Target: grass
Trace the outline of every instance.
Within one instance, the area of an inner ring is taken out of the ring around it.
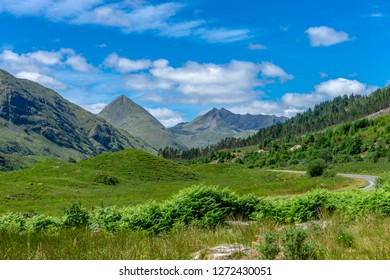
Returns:
[[[390,163],[387,158],[380,158],[378,162],[377,163],[373,163],[365,161],[361,162],[353,162],[349,163],[341,164],[337,166],[337,171],[340,173],[348,173],[361,174],[376,175],[380,176],[388,173],[390,169]]]
[[[151,200],[162,201],[184,188],[201,183],[229,188],[239,194],[253,193],[258,196],[282,196],[300,194],[312,189],[320,188],[335,189],[356,187],[360,182],[344,178],[309,178],[305,176],[294,174],[275,173],[259,169],[250,169],[238,164],[221,164],[213,165],[209,164],[185,166],[136,150],[126,150],[114,153],[106,153],[78,163],[70,163],[50,160],[37,163],[28,169],[0,173],[0,214],[10,211],[19,212],[35,212],[52,215],[60,213],[73,201],[81,201],[85,207],[90,209],[102,204],[106,206],[114,205],[123,206],[135,205]],[[117,178],[118,183],[113,185],[103,183],[96,179],[102,175]]]
[[[257,250],[263,242],[267,232],[279,234],[295,226],[278,224],[270,221],[253,222],[248,226],[220,226],[212,230],[193,227],[187,228],[180,228],[165,234],[154,236],[146,236],[138,233],[124,232],[107,233],[103,232],[93,232],[85,228],[69,229],[62,230],[55,234],[13,234],[0,231],[0,259],[22,259],[26,260],[43,259],[93,259],[122,260],[162,259],[166,260],[181,259],[192,259],[195,252],[223,244],[242,244],[253,249],[255,253],[245,258],[254,259],[261,259],[265,257]],[[390,217],[369,216],[353,221],[337,215],[332,217],[325,217],[329,227],[323,229],[313,226],[307,229],[307,241],[317,249],[316,255],[320,259],[341,260],[390,260]],[[279,254],[277,259],[284,259],[283,254]]]

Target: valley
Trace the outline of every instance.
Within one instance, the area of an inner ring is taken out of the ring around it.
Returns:
[[[390,103],[389,87],[377,90],[368,96],[344,96],[319,104],[313,109],[289,119],[272,116],[234,114],[224,108],[211,110],[192,121],[167,129],[146,110],[125,96],[119,96],[96,116],[67,101],[54,91],[29,81],[15,78],[1,71],[0,146],[0,253],[5,259],[127,259],[192,259],[196,253],[207,260],[208,249],[222,242],[246,246],[248,254],[232,256],[228,259],[389,259],[388,235],[378,238],[389,231],[390,183],[390,117],[383,108]],[[367,187],[367,179],[376,183]],[[363,104],[371,104],[368,110]]]

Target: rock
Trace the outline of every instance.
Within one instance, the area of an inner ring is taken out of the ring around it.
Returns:
[[[209,260],[223,260],[240,259],[242,255],[246,255],[253,252],[252,251],[252,250],[240,244],[232,244],[228,245],[221,245],[211,248],[203,250],[200,251],[194,254],[194,260],[200,260],[198,259]]]
[[[310,222],[300,223],[295,225],[297,228],[308,229],[310,226],[318,228],[323,229],[327,228],[329,225],[329,223],[325,221],[308,221]]]
[[[249,226],[250,224],[249,222],[241,221],[225,221],[225,224],[236,226]]]

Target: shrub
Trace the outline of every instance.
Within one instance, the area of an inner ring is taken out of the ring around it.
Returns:
[[[239,203],[237,203],[238,197],[232,192],[225,189],[219,189],[215,187],[208,187],[200,185],[182,191],[167,203],[167,207],[169,208],[171,217],[174,222],[186,225],[193,224],[208,227],[212,227],[222,222],[227,216],[236,214],[238,212],[244,209],[239,209]]]
[[[39,232],[46,231],[52,229],[60,228],[61,226],[61,222],[55,218],[49,217],[42,215],[37,215],[28,220],[27,225],[29,231],[32,232]]]
[[[259,249],[262,254],[264,255],[265,259],[269,260],[273,260],[276,258],[280,251],[279,247],[277,243],[277,238],[276,234],[271,232],[267,232],[265,235],[265,241],[264,243],[260,245]]]
[[[311,161],[308,166],[307,173],[310,177],[317,177],[322,175],[327,167],[327,163],[322,159],[317,159]]]
[[[64,226],[69,227],[75,227],[87,225],[87,224],[89,220],[89,215],[86,209],[81,206],[81,203],[72,202],[72,203],[68,208],[64,210],[63,222]]]
[[[114,208],[112,207],[110,208],[101,206],[100,208],[93,213],[92,214],[89,220],[92,229],[93,228],[100,228],[105,229],[109,231],[113,231],[117,230],[119,226],[119,222],[122,218],[122,214]]]
[[[16,233],[23,232],[26,228],[26,222],[24,218],[20,215],[15,213],[7,213],[0,218],[0,230],[5,231]]]
[[[285,257],[290,260],[303,260],[316,259],[316,250],[315,246],[309,243],[305,242],[307,235],[306,231],[302,229],[290,229],[282,233],[281,239],[284,251]]]
[[[94,182],[99,183],[101,183],[107,185],[115,185],[119,183],[119,179],[112,175],[102,172],[97,172],[94,179]]]

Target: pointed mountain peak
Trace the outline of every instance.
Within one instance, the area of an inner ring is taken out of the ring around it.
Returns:
[[[117,104],[130,105],[135,106],[133,105],[140,106],[137,104],[132,100],[128,97],[124,95],[121,95],[119,96],[108,105]]]

